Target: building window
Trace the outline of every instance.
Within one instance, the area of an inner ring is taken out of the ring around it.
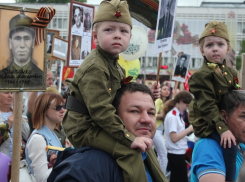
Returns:
[[[153,57],[153,67],[157,67],[158,61],[157,57]]]
[[[68,21],[65,17],[65,19],[63,19],[63,29],[67,29],[68,27]]]
[[[243,23],[239,22],[237,24],[237,33],[242,33],[242,24]]]
[[[58,20],[58,28],[61,29],[62,29],[62,19],[60,17]]]
[[[196,66],[195,61],[196,61],[195,58],[192,58],[192,68],[195,68],[195,64]]]
[[[53,25],[52,28],[57,28],[57,19],[55,18],[53,18],[52,25]]]

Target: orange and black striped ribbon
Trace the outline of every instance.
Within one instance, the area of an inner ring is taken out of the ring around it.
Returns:
[[[39,45],[44,39],[44,30],[45,28],[49,23],[52,19],[56,12],[56,11],[53,7],[49,6],[50,7],[42,7],[39,11],[37,15],[33,20],[30,27],[33,28],[35,28],[35,40],[37,45]],[[47,14],[48,12],[48,16],[47,18]]]

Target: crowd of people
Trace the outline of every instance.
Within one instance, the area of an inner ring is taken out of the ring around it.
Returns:
[[[242,167],[245,144],[245,91],[239,87],[236,71],[226,65],[226,57],[231,47],[226,24],[213,20],[206,25],[199,41],[200,45],[200,50],[204,58],[203,66],[189,78],[189,91],[181,91],[173,96],[170,85],[162,84],[155,82],[148,86],[136,82],[130,82],[132,77],[125,77],[125,71],[118,63],[118,57],[121,52],[125,51],[130,41],[131,36],[132,22],[128,7],[127,1],[113,0],[110,1],[103,1],[95,15],[92,26],[94,39],[97,46],[86,57],[72,79],[66,79],[67,86],[65,90],[70,92],[59,93],[53,83],[54,79],[51,71],[47,69],[46,92],[31,92],[28,99],[27,120],[22,119],[22,136],[20,140],[25,141],[25,147],[22,152],[31,174],[39,182],[90,181],[102,182],[106,181],[147,182],[188,182],[186,152],[188,147],[187,136],[191,134],[198,137],[199,141],[195,145],[192,156],[191,173],[191,182],[230,182],[244,179],[245,163]],[[11,158],[12,154],[12,144],[14,123],[13,92],[0,92],[0,152]],[[64,150],[67,146],[71,150]]]

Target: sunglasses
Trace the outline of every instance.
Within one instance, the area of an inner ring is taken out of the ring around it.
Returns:
[[[63,107],[65,110],[65,105],[56,105],[55,107],[51,107],[57,111],[60,111]]]

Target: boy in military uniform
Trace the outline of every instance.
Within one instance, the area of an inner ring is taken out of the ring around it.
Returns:
[[[152,147],[152,139],[145,137],[136,137],[126,129],[121,120],[116,114],[116,110],[112,104],[118,89],[121,87],[121,82],[125,75],[125,71],[118,63],[118,59],[119,53],[125,51],[128,46],[131,37],[132,21],[129,12],[127,1],[113,0],[111,1],[102,1],[98,9],[93,22],[93,36],[97,46],[85,59],[76,72],[73,80],[67,80],[67,84],[70,86],[71,94],[68,98],[66,104],[67,111],[63,120],[63,126],[67,136],[71,142],[75,147],[90,146],[97,148],[106,152],[113,156],[116,160],[118,164],[122,169],[123,173],[124,181],[133,182],[137,181],[144,182],[148,181],[142,157],[140,151],[144,152]],[[160,93],[160,89],[155,84],[157,95]],[[137,113],[136,108],[133,112]],[[139,150],[132,150],[134,149],[141,149]]]
[[[225,59],[230,49],[230,43],[227,28],[224,23],[213,20],[206,25],[204,31],[203,31],[199,40],[200,46],[200,50],[204,58],[203,66],[195,72],[189,79],[189,90],[196,98],[191,102],[189,119],[193,126],[195,135],[198,137],[208,137],[213,139],[219,143],[222,147],[223,144],[223,154],[226,167],[226,181],[234,181],[236,168],[236,156],[237,150],[235,138],[224,122],[224,118],[220,115],[219,106],[222,96],[230,90],[239,87],[237,78],[237,74],[233,69],[226,65],[226,61]]]

